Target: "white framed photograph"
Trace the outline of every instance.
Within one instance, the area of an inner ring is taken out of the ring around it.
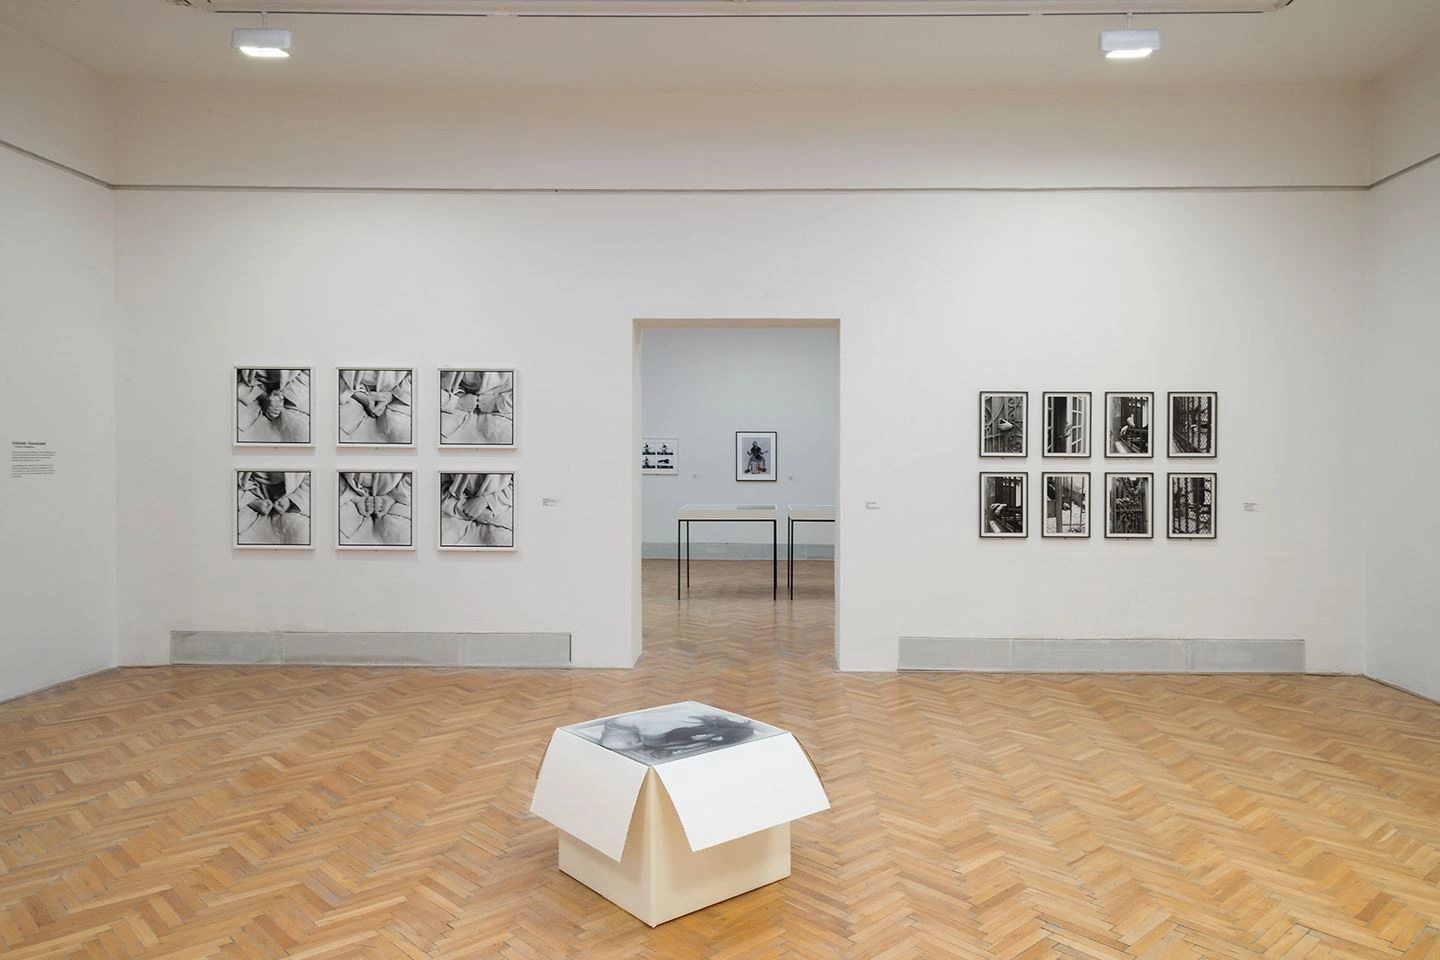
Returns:
[[[1042,457],[1051,458],[1089,458],[1091,454],[1091,407],[1092,395],[1088,392],[1046,392],[1042,395],[1043,423]]]
[[[1215,458],[1218,438],[1218,395],[1214,392],[1172,392],[1168,394],[1169,442],[1169,456],[1173,458]]]
[[[777,477],[777,432],[736,431],[736,481],[775,481]]]
[[[511,472],[497,473],[467,472],[441,472],[439,476],[439,549],[449,551],[511,551],[517,548],[515,536],[515,474]]]
[[[1106,441],[1106,458],[1153,458],[1154,422],[1154,392],[1106,392],[1105,397]]]
[[[1042,527],[1041,534],[1043,538],[1068,538],[1081,539],[1090,537],[1090,518],[1089,499],[1091,475],[1087,472],[1044,472],[1041,476],[1043,498],[1042,505]]]
[[[1028,392],[981,391],[979,395],[979,417],[980,457],[1011,458],[1025,458],[1027,454],[1027,432]]]
[[[1013,473],[981,472],[979,476],[979,534],[981,538],[1024,538],[1028,536],[1026,516],[1027,507],[1026,492],[1028,473]]]
[[[413,415],[415,368],[381,367],[342,367],[337,369],[337,445],[341,447],[415,447],[415,427]]]
[[[1105,473],[1106,504],[1105,537],[1113,539],[1153,539],[1153,473]]]
[[[669,437],[665,438],[643,438],[640,454],[640,469],[642,475],[673,475],[678,473],[677,450],[678,444],[676,438]]]
[[[337,550],[415,550],[414,525],[414,471],[374,472],[337,471]]]
[[[234,429],[234,444],[238,446],[312,446],[312,367],[270,368],[237,367],[233,368],[235,394]]]
[[[516,372],[513,368],[471,367],[467,368],[442,368],[439,372],[439,444],[441,448],[499,449],[517,447],[516,420]]]
[[[1172,539],[1212,540],[1216,538],[1217,475],[1213,473],[1169,473],[1168,478],[1169,502],[1167,536]]]
[[[310,470],[238,470],[234,470],[235,518],[233,546],[237,549],[272,549],[307,550],[314,549],[311,507],[312,475]]]

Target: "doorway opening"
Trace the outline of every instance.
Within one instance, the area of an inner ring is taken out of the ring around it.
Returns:
[[[833,320],[636,320],[634,431],[636,483],[638,649],[684,664],[702,656],[782,655],[830,671],[837,661],[835,628],[839,457],[839,323]]]

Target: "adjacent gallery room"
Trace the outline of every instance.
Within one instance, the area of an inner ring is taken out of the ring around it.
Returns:
[[[0,952],[7,958],[1254,958],[1440,958],[1440,523],[1426,493],[1440,465],[1429,427],[1440,284],[1440,2],[1406,0],[10,0],[0,5],[0,316],[6,383],[0,429]]]

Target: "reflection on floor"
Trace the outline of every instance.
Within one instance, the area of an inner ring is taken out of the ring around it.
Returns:
[[[346,668],[174,668],[118,670],[0,706],[0,951],[10,960],[44,957],[391,958],[1059,958],[1440,958],[1440,707],[1362,679],[1326,677],[843,675],[832,672],[830,564],[804,563],[796,603],[771,601],[769,563],[696,563],[689,600],[675,601],[673,561],[646,562],[647,654],[637,671],[475,670]],[[526,812],[535,769],[552,728],[573,721],[690,697],[796,730],[822,771],[834,809],[795,824],[793,877],[651,931],[556,870],[555,830]]]

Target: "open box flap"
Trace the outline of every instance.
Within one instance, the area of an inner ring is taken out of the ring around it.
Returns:
[[[541,764],[530,811],[619,863],[622,859],[629,827],[643,781],[649,768],[612,751],[599,747],[563,730],[556,730]]]
[[[701,755],[665,763],[653,767],[673,802],[692,851],[698,851],[830,808],[829,801],[812,765],[796,739],[789,733]]]

